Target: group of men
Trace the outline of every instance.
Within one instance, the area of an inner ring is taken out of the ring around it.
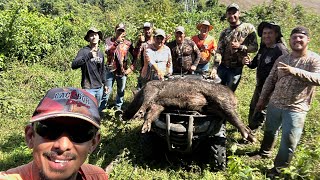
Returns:
[[[211,77],[220,77],[223,84],[235,91],[239,83],[244,65],[250,68],[257,68],[256,75],[256,87],[250,104],[249,121],[249,127],[254,130],[265,124],[264,136],[259,150],[254,154],[254,158],[270,157],[278,132],[282,126],[282,136],[279,150],[274,162],[274,166],[267,174],[270,178],[279,175],[281,169],[289,165],[301,136],[305,120],[316,86],[320,86],[320,59],[319,55],[308,50],[308,44],[310,40],[310,34],[308,29],[302,26],[298,26],[291,31],[289,43],[292,51],[290,54],[282,39],[281,27],[273,22],[262,22],[258,27],[258,34],[261,38],[260,49],[252,61],[247,53],[253,53],[259,50],[254,25],[247,23],[242,23],[239,18],[240,14],[239,6],[233,3],[226,8],[226,16],[230,26],[221,32],[217,45],[214,38],[207,33],[214,28],[208,21],[203,21],[196,26],[200,33],[190,39],[186,38],[184,27],[178,26],[175,31],[175,40],[167,43],[166,34],[161,28],[154,31],[151,23],[147,22],[143,24],[143,32],[134,48],[131,42],[125,39],[126,33],[126,27],[122,22],[115,27],[115,36],[105,39],[105,53],[99,50],[98,44],[102,37],[102,32],[92,27],[83,38],[90,44],[81,49],[72,63],[72,69],[81,68],[82,75],[81,84],[83,89],[71,88],[56,88],[49,90],[45,96],[40,102],[25,130],[26,141],[29,148],[33,149],[33,161],[25,165],[0,173],[0,179],[107,179],[107,175],[101,168],[83,163],[100,141],[100,118],[99,114],[106,106],[114,81],[117,81],[117,91],[116,108],[121,109],[126,81],[126,76],[137,68],[140,73],[138,80],[138,87],[151,80],[163,80],[166,74],[208,73],[212,62]],[[129,53],[134,57],[129,67],[128,60]],[[104,53],[108,56],[105,64]]]

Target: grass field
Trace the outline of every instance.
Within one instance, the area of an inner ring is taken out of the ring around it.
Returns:
[[[112,110],[108,110],[102,122],[102,140],[95,152],[90,155],[88,162],[105,168],[112,162],[110,174],[110,179],[239,179],[265,179],[265,170],[272,167],[272,159],[265,159],[257,161],[251,160],[245,153],[259,149],[259,142],[252,144],[243,144],[240,134],[235,128],[228,124],[227,143],[228,167],[226,171],[215,172],[211,172],[207,164],[189,157],[182,158],[176,154],[164,153],[160,153],[156,160],[144,161],[142,158],[140,143],[140,132],[142,121],[137,120],[125,122],[121,121],[115,117]],[[65,74],[55,74],[49,70],[44,71],[44,67],[38,66],[30,68],[22,66],[16,68],[2,74],[3,81],[7,86],[10,82],[13,88],[4,92],[7,96],[2,98],[12,98],[10,107],[11,115],[7,113],[8,109],[0,115],[0,171],[26,163],[32,159],[31,152],[26,146],[24,140],[24,127],[27,123],[33,111],[44,92],[40,91],[38,93],[34,91],[31,85],[38,83],[39,79],[34,76],[46,77],[48,82],[55,83],[60,86],[56,81],[65,76],[73,78],[73,86],[77,86],[79,81],[79,71],[66,71]],[[320,113],[319,108],[319,91],[317,91],[317,95],[312,104],[312,108],[308,115],[302,139],[295,156],[293,160],[292,169],[288,169],[288,174],[296,178],[300,176],[306,179],[319,176],[320,152],[318,145],[320,138],[318,115]],[[245,68],[244,75],[236,94],[238,101],[238,112],[241,119],[246,122],[250,100],[254,87],[254,83],[255,71]],[[134,84],[135,77],[131,76],[126,97],[128,103],[132,97],[130,91]],[[256,132],[256,136],[260,141],[262,138],[262,130]],[[25,77],[10,76],[18,71],[25,73],[18,75]],[[23,78],[25,82],[16,82],[15,79]]]

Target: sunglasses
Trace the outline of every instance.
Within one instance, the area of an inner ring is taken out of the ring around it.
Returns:
[[[75,143],[83,143],[88,141],[92,139],[96,134],[98,130],[95,126],[91,125],[87,124],[89,123],[83,124],[67,125],[59,123],[53,122],[47,121],[49,122],[37,122],[33,123],[33,126],[36,133],[42,137],[49,140],[54,140],[58,139],[64,132],[69,135],[68,136],[71,141]]]

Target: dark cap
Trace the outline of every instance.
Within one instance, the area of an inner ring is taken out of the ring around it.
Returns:
[[[309,37],[310,33],[309,35],[309,31],[308,28],[307,28],[303,26],[297,26],[299,27],[295,27],[291,32],[290,36],[296,33],[304,34],[305,35]]]
[[[238,12],[240,9],[240,8],[238,4],[234,3],[230,4],[227,8],[226,11],[230,10],[231,8],[235,8]]]
[[[120,23],[116,25],[115,29],[116,31],[121,29],[125,31],[126,29],[124,24],[122,23]]]
[[[62,117],[69,117],[77,119],[86,121],[92,124],[98,128],[100,128],[100,117],[98,109],[98,104],[96,98],[86,91],[82,89],[79,89],[70,87],[68,88],[54,88],[48,91],[47,93],[41,101],[34,112],[30,122],[34,122],[41,121],[53,118]]]
[[[99,37],[99,38],[101,41],[103,37],[102,36],[102,32],[96,28],[95,27],[91,27],[87,32],[84,38],[85,40],[89,42],[89,38],[88,40],[89,36],[89,35],[91,32],[98,33]]]
[[[279,35],[279,37],[283,37],[283,35],[282,35],[280,26],[273,22],[261,22],[258,27],[258,36],[261,37],[263,32],[263,29],[266,27],[272,29],[274,29],[276,33],[280,34]]]

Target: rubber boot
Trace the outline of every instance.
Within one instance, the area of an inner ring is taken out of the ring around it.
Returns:
[[[277,136],[270,132],[265,132],[264,135],[260,148],[260,152],[259,150],[261,156],[264,157],[270,157],[272,152],[272,148],[273,149],[275,145],[275,141]]]

